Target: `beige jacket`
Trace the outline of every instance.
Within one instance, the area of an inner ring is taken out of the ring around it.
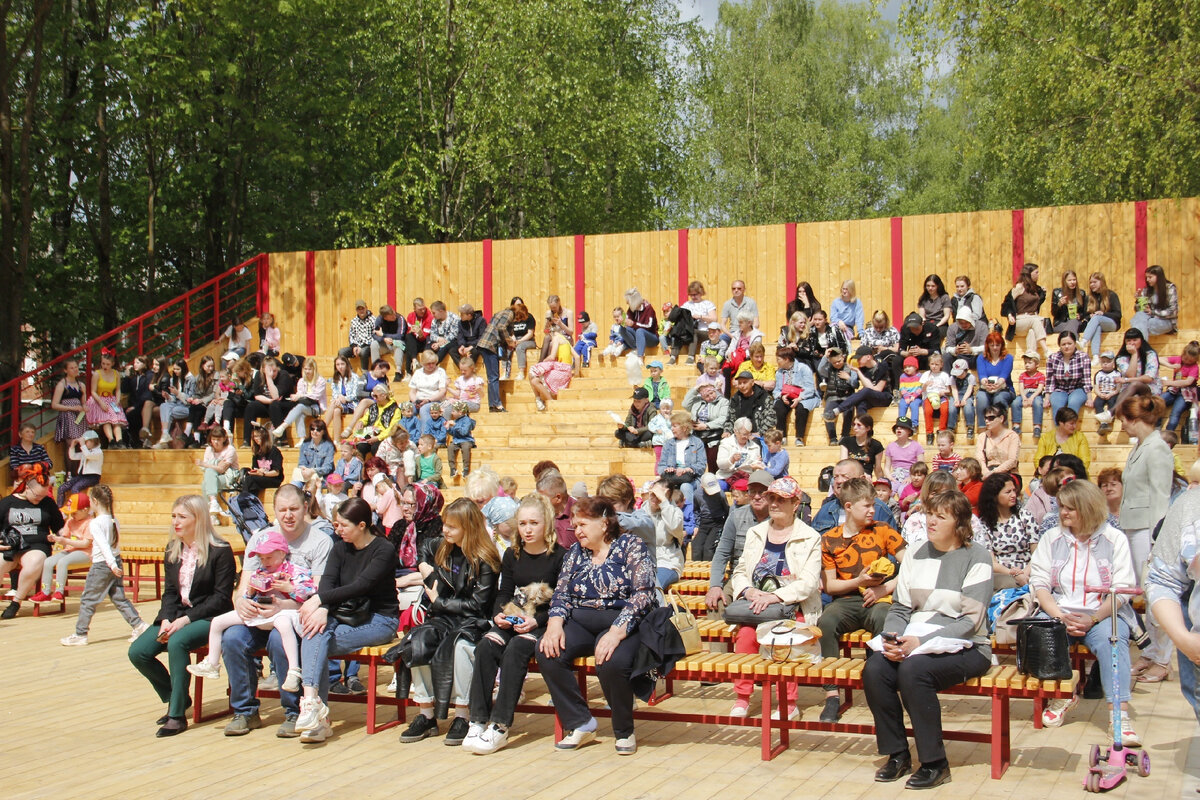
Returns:
[[[815,624],[821,614],[822,606],[820,592],[821,554],[820,550],[821,538],[816,531],[800,520],[796,520],[784,552],[793,580],[779,588],[775,593],[785,604],[799,603],[807,624]],[[747,532],[742,555],[731,575],[730,586],[733,598],[737,598],[747,589],[753,587],[753,573],[764,552],[770,519],[751,527]]]

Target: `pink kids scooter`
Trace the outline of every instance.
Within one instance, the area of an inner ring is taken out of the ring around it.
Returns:
[[[1119,702],[1114,702],[1112,708],[1112,722],[1113,740],[1110,748],[1106,750],[1100,745],[1093,745],[1090,750],[1088,771],[1083,780],[1084,790],[1095,793],[1107,791],[1116,787],[1124,781],[1128,768],[1134,768],[1139,776],[1146,777],[1150,774],[1150,756],[1145,752],[1138,753],[1122,746],[1122,722]],[[1111,632],[1109,637],[1112,675],[1112,685],[1115,689],[1119,684],[1118,657],[1117,595],[1141,595],[1142,589],[1134,587],[1089,587],[1085,591],[1109,595],[1111,604]]]

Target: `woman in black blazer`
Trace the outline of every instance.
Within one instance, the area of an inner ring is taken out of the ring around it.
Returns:
[[[211,618],[233,609],[232,596],[236,574],[234,557],[229,545],[217,536],[211,525],[206,499],[197,495],[187,495],[176,500],[172,513],[172,536],[165,550],[165,589],[160,610],[153,624],[131,644],[128,653],[130,661],[150,682],[162,701],[168,703],[167,713],[157,720],[157,737],[173,736],[187,729],[185,713],[191,702],[188,692],[190,676],[186,669],[191,650],[207,643]],[[167,651],[169,670],[157,657]]]

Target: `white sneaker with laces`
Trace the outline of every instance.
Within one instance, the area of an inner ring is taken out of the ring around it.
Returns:
[[[328,737],[332,735],[332,727],[326,719],[322,719],[315,728],[303,731],[300,736],[301,743],[320,743],[325,741]]]
[[[469,752],[473,752],[486,728],[486,724],[482,723],[471,722],[468,727],[468,731],[461,744],[462,747]]]
[[[318,697],[312,698],[301,698],[300,703],[300,712],[296,722],[296,730],[302,732],[316,729],[328,715],[328,708]]]
[[[741,701],[737,701],[730,711],[729,716],[733,717],[744,718],[748,716],[748,703]]]
[[[149,628],[149,624],[144,621],[140,621],[132,630],[129,639],[130,644],[134,642]]]
[[[209,679],[217,679],[220,675],[220,662],[209,662],[206,658],[194,664],[189,664],[186,668],[189,673],[196,676]]]
[[[555,744],[555,749],[560,750],[575,750],[596,739],[596,731],[590,731],[572,730],[564,732],[563,738]]]
[[[1140,737],[1133,729],[1131,718],[1128,712],[1121,711],[1122,743],[1123,747],[1140,748],[1142,744]],[[1109,741],[1112,741],[1112,731],[1110,722]]]
[[[1059,698],[1051,699],[1047,704],[1042,716],[1043,725],[1049,727],[1058,727],[1062,725],[1068,711],[1074,707],[1078,702],[1078,695],[1073,695],[1069,698]]]
[[[471,752],[482,755],[490,754],[508,745],[508,730],[503,730],[494,724],[486,727],[476,741]]]
[[[86,635],[72,634],[59,640],[62,646],[86,646],[88,643],[88,639]]]
[[[636,736],[632,734],[628,737],[615,740],[615,750],[618,755],[631,755],[637,752]]]
[[[800,709],[794,703],[788,715],[788,719],[793,720],[799,719],[800,715]],[[780,709],[777,708],[771,712],[771,719],[778,721],[780,718]]]

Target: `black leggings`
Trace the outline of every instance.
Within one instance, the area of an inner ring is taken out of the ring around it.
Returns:
[[[777,422],[777,428],[783,435],[786,441],[789,414],[795,411],[795,435],[799,438],[807,437],[807,429],[810,410],[799,404],[794,407],[788,406],[780,400],[776,400],[775,407]]]
[[[578,686],[572,663],[574,659],[594,654],[596,643],[609,629],[620,612],[616,609],[574,608],[564,627],[565,646],[557,657],[551,658],[538,649],[537,656],[540,670],[553,700],[557,716],[565,730],[574,730],[588,723],[593,716]],[[626,738],[634,733],[633,704],[634,696],[630,680],[633,661],[639,647],[639,638],[636,631],[620,643],[606,662],[596,667],[596,673],[605,697],[611,709],[613,734],[617,738]]]

